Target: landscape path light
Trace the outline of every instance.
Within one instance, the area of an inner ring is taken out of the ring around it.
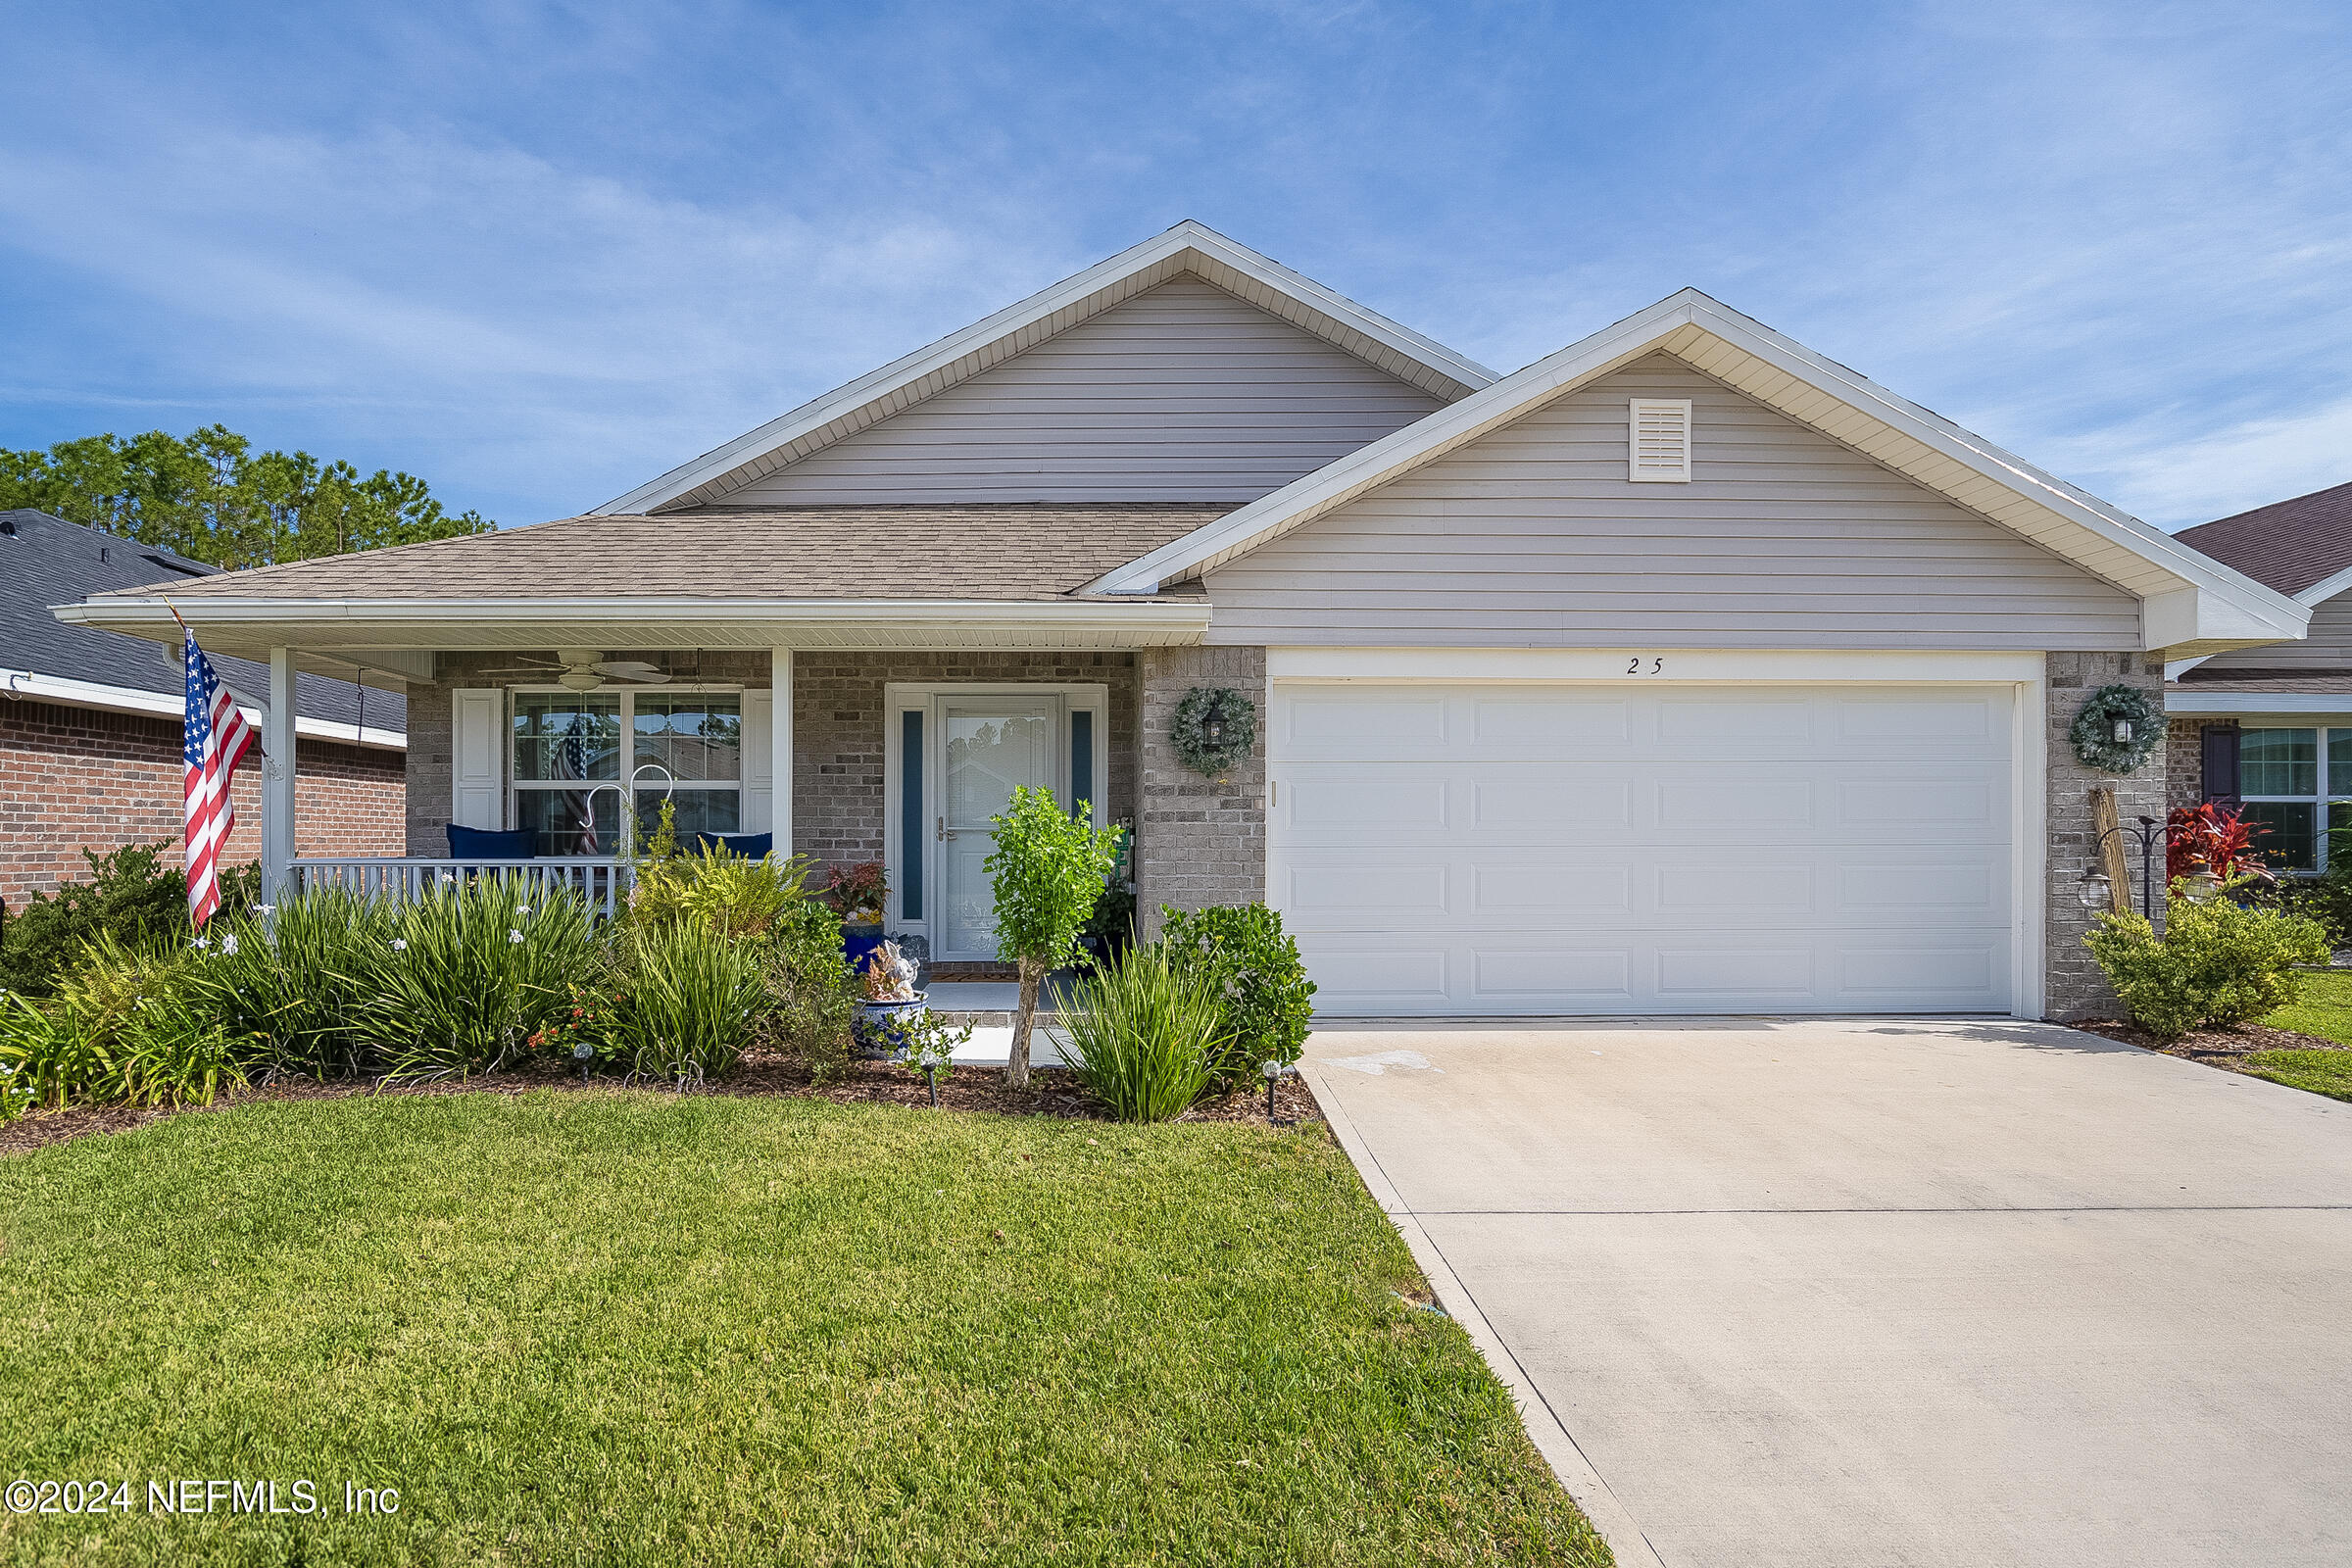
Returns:
[[[1266,1106],[1269,1125],[1282,1125],[1276,1115],[1275,1093],[1276,1083],[1281,1077],[1297,1075],[1297,1068],[1269,1058],[1260,1064],[1260,1071],[1266,1081]]]

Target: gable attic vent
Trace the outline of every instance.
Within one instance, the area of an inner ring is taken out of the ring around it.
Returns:
[[[1688,400],[1637,399],[1630,400],[1629,481],[1636,482],[1691,482],[1691,403]]]

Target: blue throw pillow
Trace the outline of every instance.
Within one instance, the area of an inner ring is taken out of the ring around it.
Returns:
[[[765,858],[773,850],[773,833],[731,835],[698,832],[686,847],[689,854],[710,849],[722,849],[730,854],[755,858]]]
[[[451,858],[474,860],[534,858],[535,832],[530,829],[500,831],[474,829],[452,823],[446,827]]]

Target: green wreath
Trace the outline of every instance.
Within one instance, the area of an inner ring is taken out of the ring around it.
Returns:
[[[1179,704],[1171,725],[1171,742],[1178,758],[1189,769],[1213,778],[1249,754],[1256,739],[1256,710],[1250,700],[1235,690],[1220,688],[1193,688]]]
[[[2102,687],[2085,701],[2069,730],[2076,757],[2085,765],[2116,774],[2128,774],[2139,768],[2164,741],[2168,725],[2167,717],[2144,690],[2120,683]],[[2128,741],[2115,738],[2118,722],[2129,724]]]

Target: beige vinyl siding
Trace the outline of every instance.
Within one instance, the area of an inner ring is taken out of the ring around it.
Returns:
[[[1185,275],[1145,293],[875,425],[752,482],[724,498],[729,505],[1252,500],[1440,409],[1444,402],[1200,279]]]
[[[2219,672],[2230,670],[2271,669],[2340,673],[2352,671],[2352,592],[2323,602],[2313,610],[2307,639],[2235,650],[2218,655],[2197,666],[2200,672]]]
[[[2132,596],[1665,355],[1650,355],[1210,573],[1205,583],[1215,612],[1209,642],[1283,645],[2122,650],[2139,647],[2138,606]],[[1692,400],[1693,481],[1673,486],[1627,481],[1628,400],[1637,396]]]

